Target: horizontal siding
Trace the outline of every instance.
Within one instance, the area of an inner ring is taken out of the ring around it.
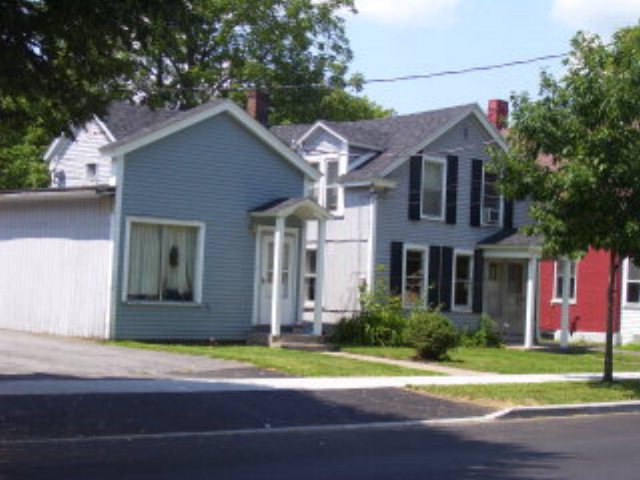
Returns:
[[[449,246],[455,249],[473,251],[479,241],[499,231],[499,227],[470,227],[471,189],[471,171],[472,159],[488,161],[485,145],[491,138],[477,120],[470,117],[453,128],[439,139],[425,148],[424,152],[430,156],[446,159],[447,155],[458,155],[458,176],[456,224],[447,224],[443,221],[420,220],[414,221],[408,219],[409,161],[405,162],[387,177],[397,183],[397,187],[379,196],[378,205],[376,255],[376,262],[389,276],[390,244],[395,241],[420,245],[432,245]],[[479,315],[459,315],[449,314],[458,324],[471,324]],[[515,227],[523,215],[523,207],[517,206],[515,210],[519,212],[514,221]]]
[[[111,176],[111,161],[109,157],[101,154],[98,148],[110,142],[101,128],[95,121],[87,124],[85,128],[81,129],[76,133],[76,138],[72,141],[64,139],[51,160],[49,167],[51,172],[64,172],[64,183],[58,186],[75,187],[96,184],[108,184]],[[89,162],[97,165],[95,179],[91,181],[86,177],[86,166]]]
[[[621,312],[621,327],[620,332],[623,343],[637,343],[640,339],[640,309],[638,308],[624,307]]]
[[[101,198],[96,200],[39,202],[29,201],[3,204],[0,209],[0,313],[0,328],[82,337],[104,337],[107,311],[110,264],[109,226],[112,198]]]
[[[133,305],[121,302],[123,248],[119,253],[120,263],[116,328],[115,333],[117,338],[135,338],[244,339],[251,324],[253,299],[255,232],[248,211],[281,197],[298,197],[303,195],[303,176],[301,172],[256,138],[228,115],[222,114],[183,130],[127,155],[125,160],[122,204],[121,245],[124,245],[124,223],[126,216],[143,216],[204,222],[206,226],[202,306]]]

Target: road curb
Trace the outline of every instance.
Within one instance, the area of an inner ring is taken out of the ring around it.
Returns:
[[[507,408],[487,415],[484,417],[488,420],[527,419],[542,417],[556,417],[580,415],[593,415],[617,413],[640,413],[640,401],[630,401],[626,402],[609,402],[555,405],[520,407]]]

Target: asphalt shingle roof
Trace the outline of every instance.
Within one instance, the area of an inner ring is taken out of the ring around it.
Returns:
[[[341,122],[323,121],[322,123],[346,139],[350,145],[367,147],[380,152],[375,158],[341,177],[341,181],[363,181],[382,177],[387,168],[399,159],[413,153],[420,145],[447,125],[457,119],[462,118],[478,107],[474,103],[408,115],[395,116],[381,119],[364,120],[348,122]],[[288,145],[291,145],[305,134],[312,125],[291,125],[272,127],[272,132]]]
[[[139,130],[167,120],[180,113],[179,111],[165,109],[161,108],[153,110],[146,106],[138,105],[123,101],[115,101],[110,104],[106,114],[102,120],[116,140],[118,140]]]

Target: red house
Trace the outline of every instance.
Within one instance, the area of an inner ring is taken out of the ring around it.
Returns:
[[[604,342],[606,329],[609,256],[608,251],[589,249],[588,253],[580,259],[571,262],[569,285],[569,327],[570,341]],[[559,339],[561,327],[562,287],[565,280],[563,276],[562,261],[544,260],[540,262],[540,279],[539,328],[542,333],[552,333],[555,339]],[[618,275],[615,287],[614,300],[614,343],[622,342],[620,327],[620,322],[622,314],[620,288],[622,275]],[[630,337],[627,341],[632,341]]]

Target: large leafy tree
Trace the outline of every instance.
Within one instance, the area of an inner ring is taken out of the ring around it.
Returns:
[[[188,109],[214,96],[230,96],[242,104],[246,88],[259,88],[269,92],[272,111],[272,123],[305,122],[319,118],[356,119],[388,114],[384,110],[366,99],[347,94],[347,67],[352,58],[340,10],[353,10],[353,0],[264,0],[257,2],[242,0],[195,0],[169,23],[159,23],[154,26],[150,45],[131,55],[137,66],[128,85],[130,94],[144,98],[147,103],[157,106],[170,104],[182,109]],[[336,105],[338,98],[343,102],[340,109]]]
[[[496,167],[503,175],[503,188],[509,196],[531,199],[531,214],[534,222],[529,231],[544,236],[544,249],[548,255],[573,255],[586,252],[589,246],[610,251],[610,258],[606,347],[603,381],[612,381],[613,370],[612,355],[613,317],[615,280],[622,257],[640,258],[640,25],[617,31],[611,43],[605,44],[598,36],[580,33],[572,39],[572,51],[566,62],[566,73],[558,80],[547,74],[542,74],[539,99],[532,100],[524,94],[514,98],[513,120],[508,139],[510,148],[508,154],[496,155]]]
[[[264,0],[253,2],[242,0],[164,0],[160,2],[127,0],[0,0],[0,172],[2,189],[41,185],[42,171],[39,159],[47,139],[84,122],[94,114],[101,114],[113,98],[135,98],[156,107],[190,108],[215,96],[228,96],[242,104],[247,88],[261,88],[269,91],[272,104],[272,123],[306,122],[319,118],[342,120],[384,116],[391,113],[365,98],[347,93],[347,66],[352,57],[340,12],[353,9],[353,0]]]
[[[161,2],[141,2],[132,0],[0,0],[0,109],[0,135],[28,129],[37,124],[54,135],[72,124],[80,124],[95,113],[101,114],[119,88],[120,82],[130,74],[134,65],[125,53],[144,49],[151,37],[154,25],[167,23],[172,16],[187,8],[184,0],[169,0]]]

